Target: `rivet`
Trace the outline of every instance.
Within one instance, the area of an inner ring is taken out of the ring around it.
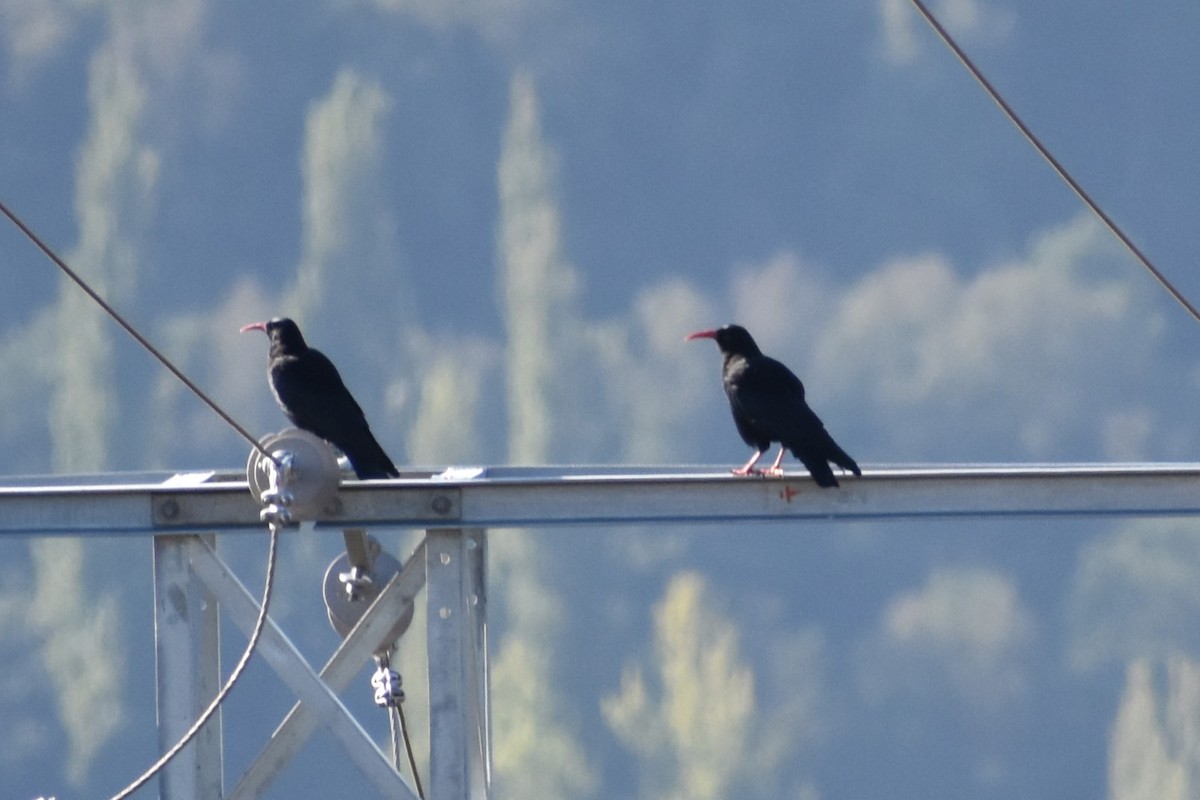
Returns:
[[[447,514],[451,511],[452,505],[451,500],[447,497],[443,495],[439,495],[434,498],[431,505],[432,509],[436,514],[443,515]]]
[[[159,510],[160,516],[165,519],[174,519],[180,514],[180,508],[178,502],[174,500],[166,500],[160,505]]]

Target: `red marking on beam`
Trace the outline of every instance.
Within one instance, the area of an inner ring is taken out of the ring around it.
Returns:
[[[792,498],[800,493],[800,490],[785,485],[785,487],[779,492],[779,496],[785,500],[789,505],[792,499]]]

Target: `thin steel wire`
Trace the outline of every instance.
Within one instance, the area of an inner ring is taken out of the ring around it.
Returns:
[[[242,426],[178,368],[79,275],[17,215],[0,200],[0,211],[49,259],[146,350],[222,419],[264,456],[278,465],[277,460]],[[276,567],[279,524],[271,523],[267,571],[259,614],[245,650],[225,683],[209,705],[179,741],[127,787],[113,796],[112,800],[124,800],[143,787],[189,744],[218,709],[240,678],[256,649],[266,622]]]
[[[258,441],[254,436],[234,419],[176,366],[81,277],[18,216],[0,200],[0,211],[45,255],[145,349],[222,419],[264,456],[274,461],[273,457]]]
[[[1150,260],[1122,229],[1072,176],[1046,147],[983,74],[970,58],[921,0],[910,0],[918,11],[1011,122],[1059,176],[1109,230],[1141,264],[1196,321],[1200,322],[1200,312]]]
[[[391,698],[393,702],[386,707],[388,714],[392,748],[393,765],[399,772],[401,763],[400,746],[400,741],[403,741],[418,797],[424,800],[423,790],[418,771],[416,761],[403,711],[403,698],[402,693],[400,697]],[[390,661],[392,652],[390,649],[376,655],[377,667],[382,670],[390,670]],[[380,702],[377,695],[376,702]]]
[[[401,737],[398,718],[393,708],[386,709],[388,715],[390,736],[391,740],[391,754],[393,765],[397,772],[401,770],[403,758],[402,756]]]
[[[17,215],[0,200],[0,211],[49,259],[146,350],[222,419],[264,456],[276,464],[276,459],[242,426],[178,368],[79,275]],[[124,800],[147,784],[196,737],[201,729],[211,718],[237,683],[256,649],[267,619],[270,598],[272,593],[278,549],[279,524],[271,523],[267,571],[259,614],[245,650],[220,691],[179,741],[127,787],[113,796],[112,800]]]
[[[267,619],[269,602],[272,592],[276,563],[278,537],[281,526],[273,523],[270,526],[270,533],[267,571],[259,614],[245,650],[225,683],[209,705],[177,743],[164,754],[140,776],[119,793],[113,796],[110,800],[124,800],[143,787],[189,744],[213,715],[239,680],[257,646]]]
[[[409,762],[418,796],[422,800],[424,800],[424,794],[418,771],[415,757],[408,731],[408,727],[405,718],[402,702],[398,702],[395,707],[396,714],[399,721],[399,725]]]

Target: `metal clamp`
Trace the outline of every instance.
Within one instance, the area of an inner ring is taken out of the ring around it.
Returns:
[[[288,512],[285,518],[280,518],[280,524],[319,518],[335,503],[341,474],[331,447],[322,439],[306,431],[290,428],[278,433],[269,435],[260,440],[264,450],[271,453],[270,459],[257,449],[251,451],[247,466],[247,480],[251,493],[265,506],[262,517],[266,522],[269,515],[278,515],[282,506]]]
[[[375,585],[369,572],[358,566],[354,566],[347,572],[338,572],[338,579],[344,586],[346,597],[350,602],[355,602],[361,599],[366,591],[370,590]]]
[[[273,461],[268,461],[269,483],[268,488],[260,493],[260,500],[265,506],[260,512],[260,519],[274,527],[287,525],[293,520],[289,507],[295,499],[288,486],[295,471],[295,459],[292,452],[280,449],[272,452]]]
[[[347,552],[340,553],[330,564],[326,571],[323,584],[323,594],[329,620],[337,633],[344,639],[386,586],[401,571],[402,563],[383,549],[376,538],[366,535],[366,551],[370,554],[370,567],[366,569],[352,562]],[[413,618],[414,608],[410,603],[385,639],[388,648],[407,630]]]
[[[399,673],[388,666],[385,661],[380,663],[371,679],[371,685],[375,688],[374,701],[377,706],[388,708],[396,707],[405,700],[405,694],[402,688],[402,679]]]

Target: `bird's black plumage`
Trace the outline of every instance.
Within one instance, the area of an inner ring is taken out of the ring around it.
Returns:
[[[785,448],[804,464],[818,485],[833,488],[839,484],[830,467],[830,462],[861,476],[859,466],[831,437],[820,420],[806,403],[804,385],[793,372],[780,362],[763,354],[749,332],[739,325],[728,325],[721,328],[692,333],[686,339],[709,338],[716,340],[724,359],[723,383],[737,429],[744,441],[757,450],[750,460],[734,473],[753,474],[756,462],[774,441],[781,444],[780,454],[768,472],[777,475]]]
[[[263,330],[270,338],[268,373],[269,382],[278,405],[293,424],[326,440],[346,454],[358,478],[398,477],[399,473],[371,432],[362,409],[350,393],[332,362],[321,352],[308,346],[296,324],[288,318],[277,318],[269,321],[250,324],[240,330]]]

